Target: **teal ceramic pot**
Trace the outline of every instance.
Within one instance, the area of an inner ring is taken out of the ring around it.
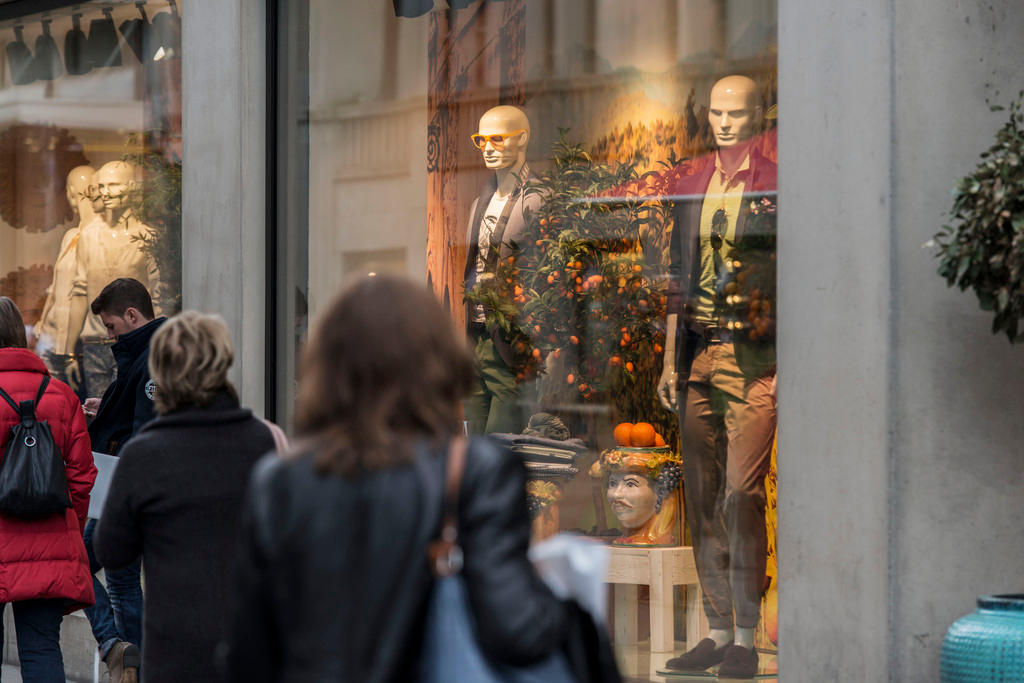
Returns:
[[[976,611],[961,618],[952,624],[946,634],[942,647],[940,671],[942,683],[1015,683],[1024,681],[1024,594],[985,596],[978,598]]]

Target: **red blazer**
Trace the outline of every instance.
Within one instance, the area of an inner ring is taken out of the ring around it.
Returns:
[[[67,385],[52,378],[36,410],[37,418],[48,422],[56,444],[63,457],[72,507],[60,515],[38,520],[26,520],[0,514],[0,604],[38,598],[63,598],[69,600],[68,612],[94,603],[92,579],[82,533],[87,515],[90,494],[96,475],[88,433],[79,400]],[[1,348],[0,353],[0,385],[17,402],[34,399],[46,369],[41,360],[30,351],[19,348]],[[0,400],[0,440],[5,446],[12,426],[20,419],[5,401]]]

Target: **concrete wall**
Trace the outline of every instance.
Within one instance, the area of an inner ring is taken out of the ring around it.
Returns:
[[[261,413],[264,402],[265,347],[266,133],[266,6],[262,0],[184,0],[182,4],[183,40],[183,307],[218,313],[227,320],[237,352],[231,377],[240,391],[244,404]]]
[[[955,179],[971,170],[1005,116],[988,110],[986,97],[1004,103],[1021,87],[1024,18],[1012,0],[985,3],[923,0],[810,3],[780,0],[780,191],[783,199],[780,244],[780,587],[781,669],[786,681],[937,681],[941,639],[952,620],[971,610],[978,593],[1022,591],[1024,488],[1022,393],[1024,351],[989,333],[990,317],[978,310],[974,295],[947,289],[937,274],[934,255],[920,246],[942,226]]]

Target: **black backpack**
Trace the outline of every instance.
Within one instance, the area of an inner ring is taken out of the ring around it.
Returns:
[[[27,518],[40,518],[60,513],[71,506],[65,471],[65,464],[47,422],[36,420],[35,408],[43,396],[50,379],[48,375],[44,375],[37,394],[35,401],[22,401],[19,405],[0,387],[0,394],[20,418],[20,422],[11,427],[0,464],[0,513]]]

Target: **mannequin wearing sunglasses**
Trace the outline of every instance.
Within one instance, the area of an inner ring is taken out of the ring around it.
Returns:
[[[78,222],[64,234],[53,270],[53,277],[39,322],[35,329],[37,339],[36,352],[40,354],[52,375],[78,390],[81,379],[74,351],[64,347],[67,340],[69,323],[71,287],[76,268],[77,245],[82,227],[92,222],[96,216],[92,198],[96,193],[96,188],[92,184],[95,170],[88,166],[79,166],[69,172],[66,182],[66,197]]]
[[[760,153],[756,134],[760,127],[763,109],[757,83],[745,76],[733,75],[718,80],[711,89],[708,117],[718,150],[697,160],[675,188],[670,256],[670,279],[664,367],[657,391],[664,407],[679,412],[686,487],[686,510],[711,633],[692,650],[667,662],[669,668],[698,672],[720,663],[719,677],[752,678],[759,667],[754,641],[765,575],[766,552],[764,477],[768,470],[776,423],[774,325],[751,326],[752,299],[757,298],[756,311],[774,314],[776,165]]]
[[[136,186],[134,165],[123,161],[114,161],[103,165],[92,179],[103,207],[94,220],[82,227],[76,254],[76,268],[71,289],[69,323],[65,348],[73,350],[80,337],[83,343],[83,366],[88,396],[101,396],[114,377],[115,364],[110,348],[113,343],[98,317],[89,312],[89,305],[110,282],[121,277],[133,278],[143,283],[150,292],[157,292],[158,278],[155,262],[142,250],[139,238],[152,236],[152,229],[134,217],[128,200],[130,193]]]
[[[523,209],[536,209],[540,201],[536,195],[525,196],[523,188],[529,174],[525,156],[530,135],[530,124],[524,112],[515,107],[504,105],[489,109],[481,118],[478,131],[470,140],[480,150],[485,167],[493,172],[470,208],[470,221],[467,231],[468,254],[464,274],[466,291],[470,291],[479,283],[494,277],[499,262],[515,254],[511,244],[523,241],[527,227]],[[519,432],[523,426],[523,411],[520,405],[520,388],[516,381],[513,351],[500,327],[488,323],[489,313],[481,306],[466,304],[467,333],[473,346],[478,367],[478,382],[465,404],[466,417],[473,433]]]

